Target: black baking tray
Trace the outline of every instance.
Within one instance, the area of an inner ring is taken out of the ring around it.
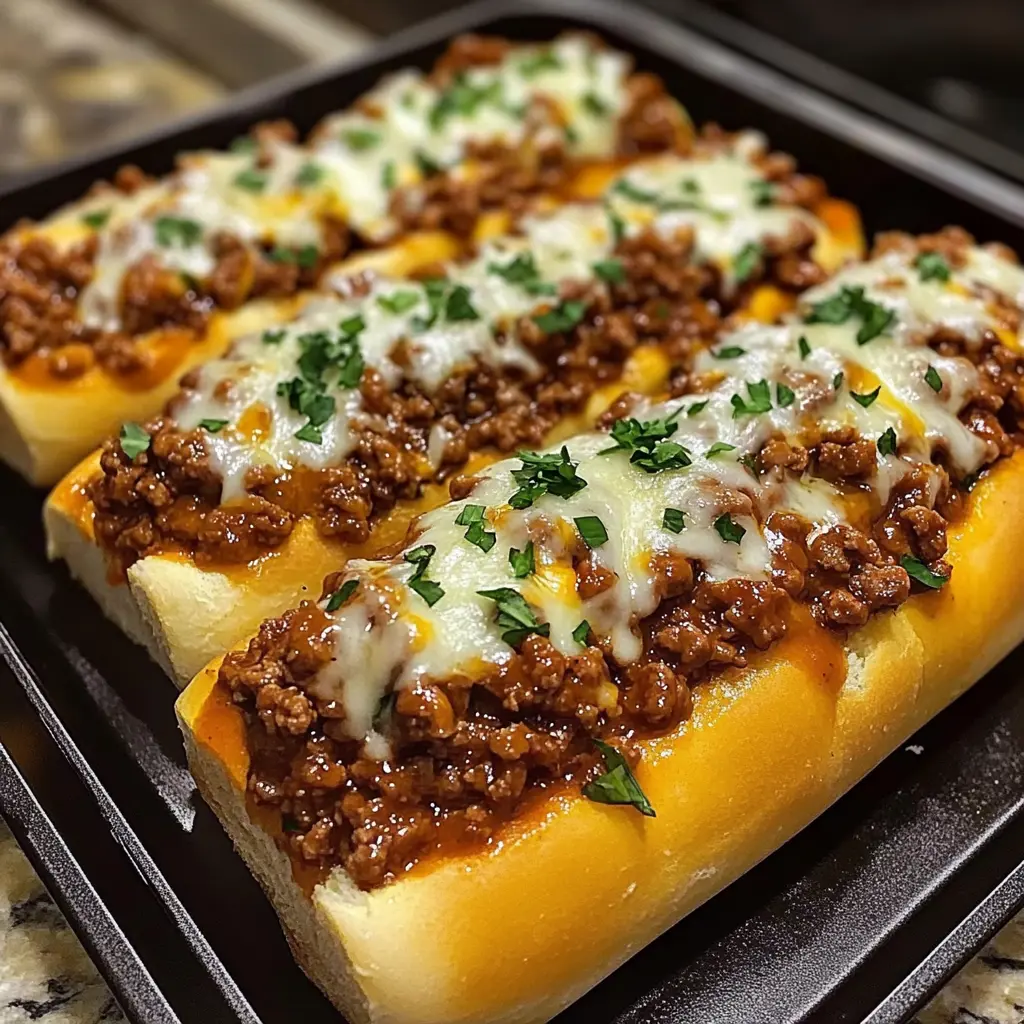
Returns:
[[[126,641],[60,567],[46,564],[38,492],[0,471],[0,809],[132,1020],[147,1024],[337,1022],[337,1015],[293,963],[275,916],[188,777],[172,711],[173,687],[143,652]],[[904,1021],[1024,900],[1024,672],[1018,651],[785,847],[639,954],[558,1018],[564,1024],[667,1022],[694,1024],[782,1024]],[[985,171],[818,93],[690,29],[637,9],[591,0],[510,6],[491,2],[455,12],[391,39],[361,62],[289,76],[198,119],[0,194],[0,225],[45,213],[128,160],[156,173],[169,169],[178,150],[225,143],[258,118],[289,116],[304,129],[370,87],[382,73],[408,63],[428,64],[454,33],[474,29],[527,39],[546,38],[566,28],[593,28],[663,78],[699,121],[714,119],[729,127],[755,126],[862,209],[869,232],[894,226],[917,232],[959,222],[983,239],[999,239],[1024,252],[1024,193]]]

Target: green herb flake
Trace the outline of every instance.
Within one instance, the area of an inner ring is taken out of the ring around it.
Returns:
[[[232,153],[241,154],[254,154],[258,147],[256,140],[249,136],[239,136],[232,141],[229,148]]]
[[[574,522],[581,537],[589,549],[597,549],[607,542],[608,538],[607,530],[599,517],[593,515],[574,518]]]
[[[395,188],[397,183],[397,172],[394,160],[387,160],[381,168],[381,187],[385,190],[389,192]]]
[[[299,170],[295,178],[296,187],[303,188],[311,187],[318,184],[323,179],[325,172],[322,166],[313,162],[306,162]]]
[[[739,394],[733,394],[730,400],[733,410],[733,419],[746,415],[756,415],[770,411],[772,407],[770,391],[770,386],[765,379],[759,381],[746,383],[748,396],[746,400]]]
[[[508,264],[489,263],[487,267],[488,272],[497,275],[509,283],[521,287],[530,295],[556,295],[557,289],[553,283],[546,282],[541,279],[533,254],[529,252],[518,253]]]
[[[609,222],[609,231],[614,245],[618,245],[625,237],[626,233],[626,226],[624,221],[609,204],[605,203],[604,209]]]
[[[355,152],[364,152],[377,146],[381,141],[382,137],[379,132],[366,128],[353,128],[342,131],[341,138],[347,148]]]
[[[531,540],[522,550],[511,548],[509,552],[509,562],[514,578],[526,578],[535,572],[534,544]]]
[[[648,817],[656,817],[655,810],[645,795],[622,754],[615,748],[599,740],[593,739],[602,755],[606,770],[602,775],[584,785],[582,789],[583,795],[594,802],[615,805],[630,805]]]
[[[746,531],[743,527],[734,522],[730,514],[726,513],[718,517],[713,524],[714,528],[725,542],[730,542],[739,544]]]
[[[486,524],[482,521],[478,521],[470,524],[464,536],[467,541],[478,548],[485,553],[489,552],[494,546],[496,542],[496,533],[486,530]]]
[[[705,453],[705,458],[711,458],[723,453],[736,450],[737,446],[721,441],[715,441],[712,445]]]
[[[133,460],[139,455],[149,449],[151,441],[151,435],[138,424],[133,422],[127,422],[122,425],[119,437],[121,450],[127,455],[129,459]]]
[[[552,71],[559,70],[564,66],[560,58],[550,49],[543,49],[519,63],[518,69],[523,78],[531,79],[545,71]]]
[[[913,580],[930,589],[939,589],[948,582],[949,576],[933,572],[923,561],[913,556],[905,555],[900,560],[901,565]]]
[[[750,182],[749,187],[751,191],[752,201],[755,207],[767,207],[773,204],[775,196],[775,187],[773,183],[764,179],[759,179]]]
[[[286,336],[287,332],[283,327],[278,329],[268,329],[263,332],[261,341],[265,344],[278,344],[282,342]]]
[[[795,392],[790,388],[782,383],[778,383],[776,389],[776,401],[779,408],[786,408],[793,404],[795,400]]]
[[[948,262],[939,252],[922,252],[914,259],[914,267],[918,270],[919,279],[923,282],[934,280],[944,283],[949,281],[951,274],[951,268]]]
[[[626,278],[624,266],[620,259],[612,258],[594,263],[592,268],[596,276],[601,280],[610,284],[621,284],[625,282]]]
[[[671,507],[665,507],[663,514],[662,527],[666,530],[675,534],[680,533],[685,526],[685,514],[682,510]]]
[[[444,315],[447,322],[475,321],[480,319],[479,314],[472,304],[470,289],[464,285],[458,284],[448,294],[445,307]]]
[[[923,379],[933,391],[937,393],[941,392],[943,385],[941,377],[933,365],[929,365]]]
[[[717,359],[723,360],[737,358],[744,355],[746,350],[739,346],[726,346],[712,352],[712,356]]]
[[[575,628],[572,632],[572,637],[576,642],[582,646],[587,646],[587,642],[590,631],[590,623],[586,620],[582,620]]]
[[[738,283],[742,283],[748,280],[760,264],[763,254],[763,248],[760,244],[752,242],[743,246],[733,260],[733,275]]]
[[[217,433],[221,430],[228,424],[229,420],[225,419],[203,418],[198,424],[200,428],[212,433]]]
[[[550,632],[550,623],[540,623],[533,610],[519,592],[511,588],[504,587],[496,589],[477,591],[478,595],[494,601],[496,605],[496,623],[502,630],[502,640],[514,648],[532,632],[547,637]]]
[[[348,601],[358,588],[360,582],[356,579],[348,579],[339,588],[330,595],[325,606],[325,610],[329,613],[336,611],[348,602]]]
[[[408,587],[416,593],[431,607],[445,595],[441,586],[437,582],[426,579],[424,575],[432,558],[436,551],[435,545],[420,545],[405,554],[405,561],[415,566],[415,570],[407,582]]]
[[[872,391],[868,393],[857,393],[851,390],[850,395],[858,404],[865,408],[869,407],[875,402],[879,395],[881,390],[881,384]]]
[[[558,453],[541,454],[527,451],[519,451],[518,456],[522,463],[520,468],[512,471],[513,478],[519,486],[509,499],[510,507],[520,510],[531,506],[541,495],[548,493],[566,500],[587,486],[587,481],[577,475],[577,463],[572,462],[567,447],[563,446]]]
[[[108,207],[107,209],[99,210],[84,214],[81,218],[81,222],[86,226],[96,230],[101,229],[107,222],[111,216],[112,210]]]
[[[694,403],[687,408],[686,415],[689,418],[696,416],[708,405],[709,400],[705,400]]]
[[[399,290],[386,295],[377,296],[377,306],[394,315],[399,315],[414,307],[420,300],[420,293],[410,290]]]
[[[805,323],[844,324],[852,318],[859,318],[862,322],[856,336],[857,343],[863,345],[884,333],[896,320],[895,312],[880,304],[867,299],[863,286],[844,286],[839,293],[821,302],[813,304],[810,311],[805,317]]]
[[[542,331],[548,334],[567,332],[571,330],[582,321],[586,312],[586,303],[576,300],[570,300],[561,303],[556,307],[545,312],[533,316],[534,321]]]
[[[838,371],[834,376],[832,382],[833,388],[836,392],[841,388],[845,377],[844,371]]]
[[[876,443],[877,450],[883,455],[895,455],[897,451],[898,441],[894,429],[890,425],[878,439]]]
[[[588,91],[582,98],[582,106],[588,113],[595,117],[606,117],[610,112],[610,108],[607,102],[592,91]]]
[[[798,340],[798,349],[802,360],[807,358],[810,354],[811,348],[805,336],[801,335]]]
[[[424,178],[429,178],[440,174],[444,172],[444,166],[421,150],[417,150],[414,154],[414,159],[421,174]]]
[[[642,188],[632,183],[626,178],[619,178],[611,188],[611,192],[621,195],[631,201],[644,204],[658,204],[659,197],[657,193]]]
[[[190,219],[172,216],[160,216],[154,222],[154,232],[157,243],[163,247],[170,247],[174,246],[189,247],[193,246],[199,242],[203,233],[202,225],[198,222]]]
[[[611,430],[611,438],[616,444],[598,453],[604,455],[620,451],[631,451],[630,462],[646,472],[655,473],[673,469],[687,468],[692,462],[691,452],[683,446],[669,439],[679,428],[676,420],[683,410],[681,406],[668,416],[651,420],[641,421],[635,418],[623,418],[614,423]]]
[[[268,182],[268,176],[266,172],[253,168],[249,168],[240,172],[234,177],[233,182],[234,186],[253,193],[262,193]]]

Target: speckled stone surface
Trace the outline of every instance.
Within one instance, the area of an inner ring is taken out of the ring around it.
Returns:
[[[110,1024],[126,1020],[117,1004],[5,826],[0,821],[0,1024],[24,1024],[35,1020],[51,1024]],[[914,1024],[1024,1024],[1024,914],[1004,929],[916,1018]]]

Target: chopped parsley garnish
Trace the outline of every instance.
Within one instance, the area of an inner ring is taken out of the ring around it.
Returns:
[[[624,221],[614,210],[611,206],[606,203],[605,210],[609,223],[609,228],[613,243],[617,245],[622,241],[626,234],[626,226]]]
[[[724,541],[739,544],[746,531],[744,528],[733,521],[729,512],[721,515],[715,520],[713,525],[715,529]]]
[[[877,449],[881,455],[895,455],[897,450],[897,438],[894,429],[890,425],[878,439],[876,443]]]
[[[520,468],[512,471],[513,478],[519,486],[509,499],[509,504],[516,509],[529,508],[542,494],[549,493],[566,500],[587,486],[587,481],[577,475],[577,464],[571,461],[567,447],[563,446],[558,453],[541,454],[528,451],[519,451],[518,456],[522,463]]]
[[[202,225],[198,222],[190,219],[166,215],[157,218],[154,223],[154,230],[157,243],[164,247],[178,246],[185,247],[190,247],[198,243],[203,233]]]
[[[966,493],[970,493],[977,484],[980,478],[981,474],[980,470],[968,474],[961,478],[956,485],[958,489]]]
[[[845,376],[844,371],[838,371],[834,376],[832,382],[833,388],[836,392],[840,389],[843,383]]]
[[[417,150],[414,154],[414,159],[422,175],[427,178],[443,173],[444,169],[443,165],[438,162],[421,150]]]
[[[555,294],[557,290],[555,285],[541,279],[533,254],[529,252],[524,252],[517,255],[508,263],[503,265],[492,262],[488,263],[487,271],[502,278],[509,283],[520,286],[530,295],[548,295]]]
[[[587,641],[590,630],[590,623],[586,620],[582,620],[575,628],[572,632],[572,637],[576,642],[582,646],[587,646]]]
[[[896,318],[895,312],[866,298],[864,288],[860,286],[844,286],[838,294],[812,305],[810,313],[805,317],[805,323],[843,324],[855,317],[863,321],[856,335],[857,344],[864,345],[882,334],[893,324]]]
[[[358,588],[360,582],[356,579],[348,579],[339,588],[330,595],[325,606],[325,610],[330,613],[336,611],[345,604]]]
[[[295,185],[301,188],[309,187],[318,184],[324,176],[324,170],[322,166],[313,162],[306,162],[299,170],[295,178]]]
[[[676,419],[682,412],[681,407],[667,417],[645,421],[634,418],[624,418],[616,421],[611,428],[611,438],[617,443],[613,446],[598,453],[602,455],[620,451],[631,451],[630,462],[649,473],[655,473],[667,470],[686,468],[692,461],[690,453],[685,447],[668,439],[679,429]]]
[[[704,401],[697,402],[689,406],[686,411],[687,418],[693,417],[699,414],[708,404],[708,400],[702,400]]]
[[[574,518],[574,522],[581,537],[589,549],[596,549],[608,541],[608,533],[601,519],[597,516],[592,515]]]
[[[377,296],[377,304],[386,311],[395,315],[400,315],[415,306],[420,300],[420,293],[410,290],[399,290],[386,295]]]
[[[355,152],[362,152],[377,146],[381,140],[380,133],[370,129],[362,128],[353,128],[342,131],[341,139],[348,148]]]
[[[915,258],[914,265],[922,282],[933,280],[945,283],[949,281],[951,274],[950,265],[942,255],[936,252],[922,252]]]
[[[753,204],[757,207],[767,207],[772,205],[774,201],[774,193],[775,187],[773,183],[762,179],[750,181],[749,186],[751,191]]]
[[[464,536],[467,541],[486,553],[491,550],[496,542],[496,533],[487,530],[487,524],[485,518],[485,506],[472,504],[464,506],[455,521],[457,525],[468,527]]]
[[[448,293],[445,309],[445,319],[450,322],[469,321],[475,321],[480,319],[479,314],[473,306],[470,297],[470,291],[467,286],[458,284]]]
[[[753,453],[748,453],[738,458],[740,459],[736,460],[756,479],[758,478],[758,463],[757,456]]]
[[[612,258],[594,263],[592,268],[596,276],[601,280],[610,284],[621,284],[626,280],[624,265],[620,259]]]
[[[237,187],[255,193],[261,193],[265,188],[268,181],[268,176],[266,172],[253,168],[248,168],[238,173],[233,180],[233,184]]]
[[[865,408],[870,407],[879,396],[881,389],[881,384],[872,391],[868,393],[857,393],[851,390],[850,395],[858,404]]]
[[[733,394],[730,400],[733,410],[733,418],[738,418],[744,415],[752,415],[764,413],[770,411],[772,407],[770,392],[770,386],[765,379],[759,381],[747,383],[748,399],[746,400],[739,394]]]
[[[553,309],[533,316],[534,322],[547,334],[551,334],[570,331],[583,320],[586,310],[586,304],[578,300],[568,300],[561,303]]]
[[[121,450],[132,460],[150,448],[151,436],[139,424],[132,422],[127,422],[122,425],[119,437]]]
[[[387,191],[394,189],[397,183],[397,172],[394,160],[387,160],[381,168],[381,187]]]
[[[705,458],[711,458],[723,453],[736,450],[737,446],[721,441],[715,441],[712,445],[705,453]]]
[[[763,255],[763,248],[760,244],[752,242],[743,246],[733,260],[733,273],[738,283],[745,282],[757,268]]]
[[[512,547],[509,552],[509,562],[514,578],[524,578],[535,573],[534,543],[530,540],[522,551]]]
[[[900,564],[912,579],[930,589],[939,589],[948,582],[949,577],[932,571],[925,562],[913,556],[906,555],[901,558]]]
[[[563,67],[562,60],[550,49],[543,49],[522,61],[518,66],[519,73],[525,78],[532,78],[544,71],[559,70]]]
[[[790,388],[782,383],[778,383],[776,389],[776,400],[779,408],[785,408],[791,405],[795,400],[795,392]]]
[[[97,230],[103,227],[107,222],[112,213],[111,209],[98,210],[85,214],[80,218],[83,224],[93,229]]]
[[[257,143],[255,139],[249,136],[239,136],[232,141],[229,147],[230,151],[237,154],[247,154],[254,153],[257,148]]]
[[[274,262],[285,263],[293,263],[306,270],[315,266],[319,258],[319,251],[315,245],[306,245],[297,249],[280,246],[274,246],[267,254],[267,258]]]
[[[532,633],[548,637],[550,630],[550,623],[540,623],[534,612],[520,593],[512,588],[504,587],[496,589],[477,591],[479,595],[496,602],[496,624],[503,630],[502,640],[514,648],[527,636]]]
[[[663,514],[662,527],[670,532],[677,534],[680,533],[685,526],[685,514],[682,510],[671,507],[666,507]]]
[[[942,380],[938,372],[933,365],[929,365],[923,379],[933,391],[937,393],[941,392],[943,385]]]
[[[432,607],[445,594],[442,588],[437,582],[426,579],[424,575],[430,562],[436,550],[435,546],[430,544],[420,546],[405,554],[405,561],[415,566],[415,571],[409,579],[406,584],[425,601],[427,605]]]
[[[454,285],[446,278],[434,278],[423,281],[429,312],[427,316],[414,316],[411,322],[412,329],[416,331],[425,331],[435,326],[441,318],[449,322],[480,320],[479,314],[472,304],[470,288],[460,284]]]
[[[806,359],[811,352],[811,348],[805,336],[801,335],[798,340],[798,348],[801,359]]]
[[[372,728],[379,733],[388,728],[394,711],[397,700],[397,693],[393,691],[382,696],[374,712],[372,719]]]
[[[324,330],[304,333],[297,338],[300,354],[297,363],[300,376],[278,383],[277,394],[288,399],[288,406],[307,418],[307,422],[295,435],[298,439],[317,444],[322,443],[322,426],[334,415],[336,407],[335,397],[326,393],[328,385],[327,374],[332,369],[338,370],[337,385],[344,388],[352,388],[358,385],[365,367],[363,357],[358,344],[358,336],[366,324],[358,314],[348,318],[339,325],[337,334]]]
[[[602,98],[592,91],[588,91],[582,98],[582,104],[585,110],[595,117],[602,117],[607,116],[610,112],[610,107]]]
[[[199,421],[199,427],[211,433],[216,433],[223,429],[229,421],[226,419],[205,418]]]
[[[441,94],[428,115],[428,121],[432,131],[437,132],[443,127],[446,121],[456,116],[469,117],[473,116],[480,106],[487,103],[498,104],[502,98],[502,83],[496,78],[484,84],[476,84],[469,79],[465,72],[458,72],[455,77],[451,86]]]
[[[730,359],[737,358],[745,354],[746,350],[739,346],[726,346],[711,353],[715,359]]]
[[[583,795],[594,802],[617,805],[631,805],[647,817],[655,817],[656,813],[640,786],[622,754],[615,748],[599,740],[593,740],[601,753],[607,770],[597,778],[582,787]]]
[[[283,327],[278,329],[268,329],[263,332],[262,337],[263,344],[278,344],[282,342],[286,336],[287,332]]]
[[[658,202],[659,197],[657,193],[643,189],[630,182],[627,178],[619,178],[612,187],[611,191],[621,195],[634,202],[646,204],[654,204]]]

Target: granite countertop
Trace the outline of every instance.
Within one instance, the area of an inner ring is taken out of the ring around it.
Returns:
[[[126,1020],[117,1004],[6,827],[0,821],[0,1024],[44,1021],[48,1024],[102,1024]],[[1000,932],[915,1019],[913,1024],[1024,1024],[1024,913]]]

